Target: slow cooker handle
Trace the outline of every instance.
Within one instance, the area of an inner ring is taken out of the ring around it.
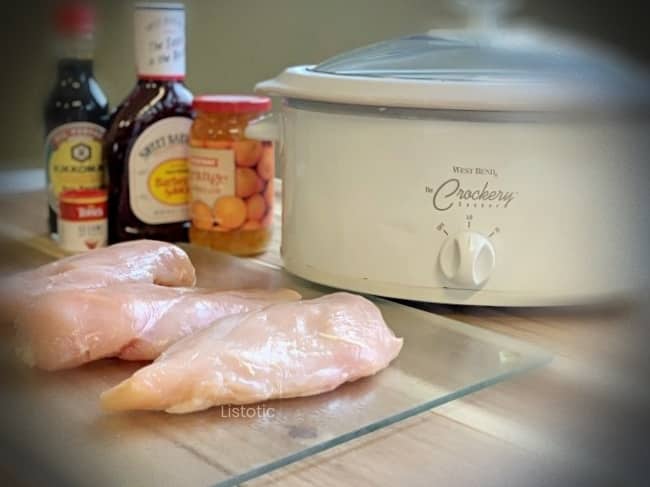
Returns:
[[[252,122],[248,125],[245,131],[245,134],[248,138],[262,141],[266,140],[277,141],[281,142],[281,132],[279,120],[276,115],[271,114]]]

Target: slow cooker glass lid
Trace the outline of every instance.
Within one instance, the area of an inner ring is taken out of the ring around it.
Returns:
[[[610,84],[619,84],[622,73],[615,64],[603,62],[602,56],[591,56],[587,51],[568,44],[554,43],[549,39],[540,39],[528,31],[473,32],[459,31],[430,31],[429,33],[388,40],[350,51],[333,57],[312,68],[313,72],[341,76],[461,82],[516,83],[557,80],[580,80]]]
[[[650,106],[648,87],[650,83],[646,70],[616,53],[600,45],[548,31],[524,27],[500,27],[484,23],[477,28],[453,30],[434,30],[424,33],[381,42],[340,54],[317,65],[290,66],[275,78],[257,84],[256,92],[304,100],[381,107],[518,112],[602,112],[638,111],[638,107]]]

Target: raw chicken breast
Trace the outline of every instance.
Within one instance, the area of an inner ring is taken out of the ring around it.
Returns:
[[[130,378],[102,394],[101,400],[105,409],[118,411],[135,409],[164,410],[171,413],[186,413],[226,404],[246,404],[272,399],[313,395],[332,390],[344,383],[374,374],[388,365],[399,353],[402,343],[386,325],[378,308],[367,299],[347,293],[335,293],[314,300],[276,304],[262,310],[221,319],[211,326],[176,343],[151,364],[139,370]]]
[[[195,270],[187,254],[176,245],[147,239],[122,243],[61,259],[33,270],[20,273],[3,280],[0,284],[0,307],[3,318],[12,322],[20,309],[39,295],[52,290],[94,288],[122,282],[145,282],[171,286],[193,286],[195,282]]]
[[[32,305],[25,308],[16,319],[18,354],[26,363],[47,370],[68,368],[105,357],[118,357],[129,360],[152,360],[173,343],[186,335],[208,326],[217,319],[231,314],[258,310],[274,303],[300,299],[300,295],[294,291],[285,289],[274,291],[253,290],[231,291],[214,291],[195,288],[166,287],[142,283],[132,283],[92,289],[53,291],[42,296]]]

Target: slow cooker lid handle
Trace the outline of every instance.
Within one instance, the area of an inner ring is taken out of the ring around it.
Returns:
[[[278,118],[275,115],[271,114],[250,123],[245,130],[245,136],[249,138],[262,141],[267,140],[276,141],[280,141],[281,137],[280,122]]]

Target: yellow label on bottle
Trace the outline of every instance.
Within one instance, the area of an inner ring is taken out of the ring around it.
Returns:
[[[61,192],[72,189],[94,189],[99,188],[103,185],[104,179],[102,156],[102,139],[105,129],[99,125],[87,122],[75,122],[62,125],[53,130],[47,137],[45,146],[48,181],[48,197],[51,208],[58,213],[58,199]]]
[[[188,201],[188,167],[186,159],[173,159],[162,162],[153,169],[149,175],[148,186],[150,192],[156,200],[162,203],[170,205],[186,205]]]
[[[176,116],[165,118],[154,123],[145,129],[133,143],[128,157],[129,199],[131,208],[136,217],[146,224],[162,224],[180,222],[188,220],[188,187],[187,144],[192,120],[187,117]]]

